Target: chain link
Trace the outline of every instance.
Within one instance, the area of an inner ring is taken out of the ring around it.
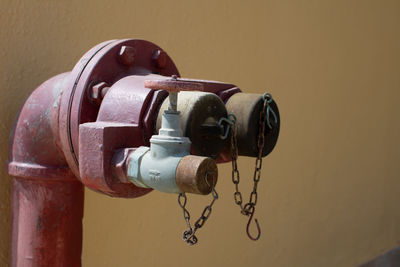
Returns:
[[[188,229],[183,232],[183,240],[189,244],[189,245],[193,245],[197,243],[198,239],[195,235],[196,231],[203,226],[210,216],[212,211],[212,207],[218,198],[218,194],[215,189],[215,185],[213,183],[211,186],[212,189],[211,192],[213,198],[210,204],[205,207],[200,217],[196,221],[193,228],[190,221],[191,217],[189,212],[186,208],[187,198],[185,193],[180,193],[178,196],[178,203],[181,208],[183,212],[183,216],[186,222]],[[205,176],[206,181],[207,183],[207,175]]]
[[[262,161],[262,157],[265,141],[265,125],[267,124],[270,129],[272,129],[269,118],[271,114],[274,118],[276,124],[277,122],[277,117],[274,111],[269,105],[273,100],[271,94],[265,93],[263,96],[263,107],[260,113],[259,120],[259,131],[257,141],[258,154],[255,163],[253,178],[253,189],[249,197],[249,202],[243,205],[243,199],[242,194],[239,189],[240,178],[240,174],[237,161],[238,155],[236,118],[233,114],[229,114],[228,118],[224,118],[218,122],[222,126],[223,122],[227,123],[224,134],[220,136],[222,140],[227,138],[229,131],[231,132],[231,147],[232,169],[232,181],[235,187],[234,198],[235,204],[239,206],[242,214],[249,217],[246,230],[248,235],[251,240],[258,240],[261,234],[260,227],[257,219],[254,219],[257,227],[258,233],[256,237],[250,236],[249,227],[254,215],[258,197],[257,187],[261,177]],[[195,245],[198,241],[195,232],[202,227],[211,215],[213,205],[218,198],[218,195],[214,187],[213,183],[211,193],[213,198],[210,204],[205,207],[201,215],[196,221],[193,228],[190,221],[191,217],[189,211],[186,209],[187,199],[185,192],[178,195],[178,201],[179,205],[182,209],[184,219],[186,222],[188,229],[183,232],[183,240],[190,245]],[[207,175],[205,176],[206,181],[207,183]]]
[[[237,161],[238,156],[237,135],[237,131],[236,118],[233,117],[231,128],[231,147],[232,169],[232,181],[235,187],[234,198],[235,204],[239,206],[243,215],[250,217],[247,226],[247,233],[250,239],[254,240],[258,240],[261,234],[260,228],[257,219],[255,219],[258,232],[257,236],[255,238],[250,235],[249,227],[254,214],[258,198],[257,188],[261,177],[262,161],[262,155],[265,142],[264,135],[265,137],[265,126],[266,122],[270,129],[273,129],[269,121],[269,114],[272,114],[276,124],[277,122],[277,118],[275,113],[269,105],[273,101],[272,96],[268,93],[263,94],[263,107],[260,113],[259,120],[259,130],[257,142],[258,153],[256,158],[253,179],[253,191],[250,193],[249,202],[243,205],[243,199],[242,194],[239,189],[240,177]]]

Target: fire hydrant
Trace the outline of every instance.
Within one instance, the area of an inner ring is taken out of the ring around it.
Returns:
[[[69,266],[81,266],[83,201],[84,195],[83,185],[95,191],[115,197],[135,198],[148,193],[153,189],[171,193],[186,193],[209,194],[216,183],[218,174],[216,163],[231,161],[229,124],[225,124],[229,114],[235,114],[237,154],[262,158],[271,152],[277,141],[280,125],[278,108],[272,99],[268,100],[268,107],[273,111],[273,118],[261,135],[263,143],[262,150],[259,149],[259,115],[266,107],[262,95],[242,93],[238,87],[228,83],[180,78],[176,66],[164,50],[152,43],[144,40],[127,39],[107,41],[92,48],[81,58],[72,71],[55,76],[38,87],[25,102],[16,121],[10,140],[8,171],[13,177],[12,222],[12,245],[11,266]]]

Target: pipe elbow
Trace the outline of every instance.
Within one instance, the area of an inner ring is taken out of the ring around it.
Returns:
[[[63,91],[68,73],[63,73],[48,80],[39,86],[28,98],[24,104],[15,122],[10,138],[8,169],[9,174],[16,177],[37,178],[52,178],[69,177],[73,176],[68,167],[63,154],[59,146],[58,126],[59,108],[60,99]]]

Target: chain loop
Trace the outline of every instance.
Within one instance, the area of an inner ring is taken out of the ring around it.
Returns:
[[[275,124],[277,124],[277,118],[276,114],[272,108],[271,108],[269,104],[271,104],[273,101],[272,95],[268,92],[263,94],[264,106],[265,108],[265,102],[267,102],[266,105],[266,109],[264,109],[266,113],[266,119],[268,127],[271,129],[273,128],[271,124],[270,125],[269,116],[270,112],[273,115]]]
[[[188,227],[188,229],[183,232],[183,240],[190,245],[195,245],[198,240],[195,235],[196,231],[204,225],[210,216],[212,211],[212,207],[214,203],[218,198],[218,194],[215,189],[215,184],[211,184],[212,191],[211,189],[212,200],[210,204],[206,206],[200,216],[194,224],[194,229],[191,225],[190,220],[190,214],[186,207],[187,202],[187,198],[185,193],[180,193],[178,196],[178,204],[182,209],[184,218]],[[207,182],[207,173],[205,178]]]
[[[233,123],[229,118],[221,117],[218,123],[223,130],[223,123],[225,122],[227,125],[225,129],[225,131],[223,135],[220,135],[220,138],[224,140],[228,137],[230,131],[230,127],[234,124]]]

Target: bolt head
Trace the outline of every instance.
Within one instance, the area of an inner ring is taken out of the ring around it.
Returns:
[[[136,57],[136,49],[130,46],[122,46],[119,52],[119,58],[121,63],[126,66],[130,66],[134,64]]]
[[[167,54],[163,51],[161,50],[157,50],[154,55],[153,58],[154,62],[157,67],[158,68],[162,69],[166,67],[168,62],[168,58]]]
[[[100,82],[91,87],[90,92],[90,97],[95,103],[100,104],[103,98],[103,96],[102,91],[106,89],[107,88],[109,88],[109,84],[108,84],[105,82]]]

